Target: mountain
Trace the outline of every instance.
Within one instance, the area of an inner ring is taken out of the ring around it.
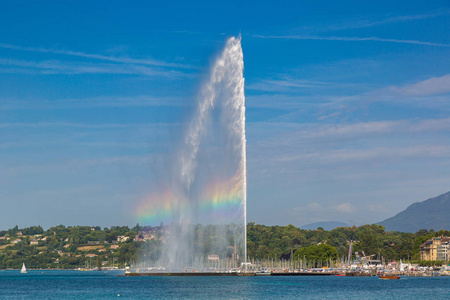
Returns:
[[[308,224],[299,227],[302,229],[309,230],[315,230],[319,227],[321,227],[325,230],[328,231],[333,229],[337,227],[343,227],[350,226],[347,224],[342,222],[336,221],[329,221],[325,222],[319,222]]]
[[[387,231],[416,232],[421,229],[433,229],[437,231],[442,229],[446,230],[450,230],[450,192],[438,196],[421,202],[414,203],[405,210],[394,216],[383,221],[377,224],[383,225]]]

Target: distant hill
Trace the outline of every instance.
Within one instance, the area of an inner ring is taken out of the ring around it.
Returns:
[[[383,221],[377,224],[383,225],[387,231],[416,232],[421,229],[433,229],[437,231],[442,229],[446,230],[450,230],[450,192],[438,196],[421,202],[414,203],[405,210],[394,216]]]
[[[299,227],[302,229],[309,230],[315,230],[319,227],[321,227],[325,230],[328,231],[333,229],[337,227],[343,227],[350,226],[347,224],[342,222],[336,221],[329,221],[325,222],[319,222],[308,224]]]

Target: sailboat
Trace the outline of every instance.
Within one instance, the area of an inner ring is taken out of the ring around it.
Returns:
[[[20,272],[23,273],[27,273],[27,271],[24,262]]]

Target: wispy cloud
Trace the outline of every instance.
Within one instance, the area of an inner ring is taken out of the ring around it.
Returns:
[[[423,145],[425,146],[395,147],[379,147],[363,149],[336,149],[322,150],[322,152],[307,152],[291,154],[284,154],[274,157],[274,162],[287,163],[291,163],[295,161],[307,161],[316,165],[332,165],[346,163],[377,162],[382,163],[380,162],[398,161],[399,159],[428,158],[450,158],[450,146],[442,145]]]
[[[419,97],[424,96],[428,96],[440,94],[445,94],[450,93],[450,73],[440,77],[434,77],[421,81],[411,84],[400,86],[392,86],[387,88],[386,91],[397,95]]]
[[[450,132],[450,118],[443,118],[439,119],[411,120],[361,122],[346,124],[303,124],[291,125],[287,127],[284,123],[268,123],[259,125],[264,132],[267,128],[286,128],[282,134],[278,134],[270,138],[258,142],[254,147],[262,148],[291,149],[290,151],[297,152],[301,149],[311,149],[315,147],[328,151],[331,144],[339,144],[344,143],[350,147],[351,143],[355,143],[359,144],[361,140],[380,138],[384,140],[389,137],[395,137],[408,136],[422,134],[427,136],[430,133],[443,133]]]
[[[11,59],[0,59],[0,65],[6,66],[4,68],[0,68],[0,72],[5,73],[27,73],[50,74],[65,74],[69,75],[74,74],[124,74],[150,76],[179,77],[191,75],[177,70],[163,69],[141,65],[125,64],[92,63],[82,62],[71,62],[54,60],[38,61],[27,61]]]
[[[340,31],[350,29],[368,28],[376,26],[392,24],[419,20],[437,17],[450,14],[450,10],[439,10],[437,11],[424,13],[422,14],[409,15],[385,16],[387,15],[379,16],[360,16],[349,20],[347,19],[338,23],[321,25],[313,27],[311,26],[297,29],[300,31],[319,32]]]
[[[375,37],[376,36],[368,37],[355,37],[333,36],[315,36],[293,35],[258,35],[254,34],[250,35],[257,38],[270,39],[276,39],[299,40],[322,40],[333,41],[356,42],[372,41],[379,42],[396,43],[407,44],[411,44],[431,46],[444,47],[450,47],[450,44],[446,44],[429,42],[416,40],[411,40],[395,39]]]
[[[183,64],[175,63],[171,63],[159,60],[149,58],[143,59],[139,59],[127,57],[118,57],[95,54],[91,54],[82,52],[67,50],[62,50],[45,48],[37,47],[24,47],[15,45],[7,44],[0,44],[0,48],[12,50],[32,52],[41,53],[46,53],[79,57],[97,60],[107,61],[119,63],[131,64],[146,65],[163,67],[182,68],[193,68],[193,66]]]
[[[73,99],[42,100],[28,99],[24,100],[12,99],[0,99],[0,110],[29,109],[60,109],[83,108],[110,107],[137,107],[160,106],[166,106],[179,107],[187,105],[180,97],[156,97],[149,95],[143,95],[141,96],[132,96],[128,97],[120,96],[108,96]]]
[[[276,93],[278,94],[283,93],[286,95],[278,95],[282,97],[289,95],[287,94],[296,95],[298,99],[307,94],[313,94],[316,99],[324,96],[322,95],[329,95],[336,98],[335,91],[337,88],[340,93],[345,88],[347,91],[365,89],[371,86],[367,85],[369,84],[361,83],[333,82],[320,80],[296,78],[291,75],[281,75],[276,78],[261,79],[257,79],[245,86],[247,91],[267,92],[266,94]],[[312,96],[307,96],[311,99]],[[299,95],[302,91],[303,93]]]
[[[331,124],[319,125],[302,130],[295,133],[295,136],[301,139],[319,139],[334,140],[339,139],[343,140],[365,138],[372,136],[415,133],[450,131],[450,118],[443,118],[441,119],[428,119],[419,121],[415,120],[380,121],[366,122],[361,122],[350,124]]]
[[[279,109],[281,108],[289,110],[305,109],[311,106],[316,106],[321,103],[326,103],[330,101],[329,97],[315,96],[303,96],[297,95],[293,93],[289,94],[283,93],[273,93],[275,94],[270,94],[250,95],[246,96],[246,107],[251,108],[275,108]]]
[[[322,88],[334,85],[334,84],[327,82],[315,81],[309,80],[299,79],[288,77],[283,77],[280,79],[262,79],[255,83],[247,85],[246,89],[250,90],[269,91],[284,91],[289,89],[308,88]]]
[[[122,149],[127,148],[132,148],[149,149],[149,143],[139,142],[132,142],[134,143],[126,142],[118,142],[114,141],[108,142],[77,142],[67,138],[62,138],[60,139],[49,140],[41,141],[31,141],[27,140],[23,141],[7,142],[0,142],[0,149],[21,148],[19,149],[39,147],[44,147],[48,148],[56,146],[72,146],[79,147],[102,148],[118,148]],[[67,135],[64,136],[67,137]]]
[[[432,119],[420,121],[412,120],[365,122],[343,125],[298,125],[302,130],[289,130],[267,139],[258,141],[248,147],[250,154],[249,159],[250,164],[260,164],[269,165],[278,169],[297,170],[298,166],[320,167],[338,165],[366,165],[374,162],[385,163],[391,161],[418,159],[450,159],[450,142],[445,138],[446,132],[450,132],[450,118],[443,119]],[[270,123],[267,127],[276,128],[277,124]],[[436,140],[438,134],[444,138]],[[271,158],[268,162],[267,157]]]
[[[434,77],[412,83],[394,85],[375,89],[366,92],[353,95],[330,96],[314,97],[321,100],[317,102],[315,113],[319,114],[318,120],[325,120],[332,116],[336,117],[344,114],[348,115],[357,110],[366,107],[372,103],[379,102],[383,102],[389,105],[396,104],[408,105],[409,108],[414,107],[421,107],[438,108],[444,111],[449,111],[450,78],[450,74]],[[285,121],[294,120],[301,111],[294,111],[279,117],[271,121]]]
[[[412,83],[394,85],[376,89],[360,94],[349,96],[343,96],[331,98],[328,104],[331,107],[341,106],[345,108],[352,107],[354,109],[359,105],[367,105],[374,102],[397,103],[401,103],[409,105],[424,107],[437,108],[444,110],[449,110],[450,78],[450,74],[446,74],[446,75],[434,77]]]
[[[123,156],[104,157],[84,159],[79,158],[65,159],[61,159],[57,162],[53,161],[45,164],[29,164],[29,163],[17,166],[17,165],[10,166],[6,165],[0,165],[0,177],[14,176],[26,174],[45,173],[59,173],[60,175],[70,173],[77,172],[81,170],[89,170],[95,167],[98,167],[110,165],[114,166],[121,165],[135,165],[139,166],[145,164],[153,163],[154,158],[147,155],[121,155]]]
[[[357,212],[357,210],[355,206],[348,202],[344,203],[342,203],[337,206],[336,209],[338,211],[343,213],[352,214]]]
[[[324,205],[317,202],[311,202],[304,206],[299,206],[291,208],[287,213],[292,216],[301,220],[302,224],[306,224],[311,222],[326,221],[345,220],[351,215],[357,212],[358,210],[356,206],[348,202],[346,202],[330,205]]]
[[[379,204],[370,204],[369,206],[369,210],[373,212],[377,212],[386,213],[389,211],[387,207],[385,206],[387,205]]]
[[[106,129],[129,128],[143,127],[158,128],[165,128],[173,126],[178,126],[181,124],[175,123],[136,123],[132,124],[116,123],[102,123],[98,124],[84,123],[55,122],[40,122],[32,123],[17,122],[13,123],[0,123],[0,128],[36,128],[49,127],[60,128],[64,127],[75,128]]]

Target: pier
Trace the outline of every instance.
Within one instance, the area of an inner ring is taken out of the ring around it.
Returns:
[[[124,277],[174,277],[179,276],[190,277],[213,276],[259,276],[258,272],[239,272],[241,273],[233,272],[228,273],[226,272],[157,272],[159,273],[153,272],[144,272],[142,273],[126,273]],[[335,273],[327,272],[271,272],[273,273],[264,274],[264,276],[329,276],[336,275]]]

